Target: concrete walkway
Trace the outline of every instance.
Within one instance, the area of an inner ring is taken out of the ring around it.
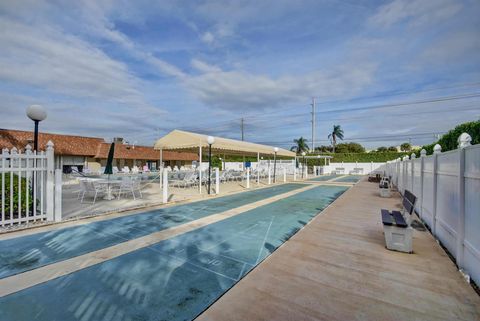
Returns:
[[[295,235],[196,319],[209,321],[220,320],[359,320],[480,320],[480,298],[464,280],[450,259],[428,231],[414,231],[414,254],[406,254],[386,250],[380,214],[380,208],[399,208],[400,196],[388,199],[378,197],[378,185],[362,181],[345,193],[301,231]]]

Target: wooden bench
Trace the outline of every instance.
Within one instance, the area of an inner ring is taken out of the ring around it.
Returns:
[[[343,167],[337,167],[334,172],[336,173],[334,174],[345,174],[345,168]]]
[[[411,217],[413,213],[416,197],[410,191],[406,190],[405,191],[402,202],[402,211],[389,211],[385,209],[381,209],[381,214],[384,231],[386,245],[387,249],[399,251],[408,253],[412,253],[412,244],[413,230],[410,225],[412,219]]]

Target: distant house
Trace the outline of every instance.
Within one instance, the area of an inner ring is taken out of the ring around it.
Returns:
[[[102,138],[46,133],[39,133],[39,150],[45,150],[47,142],[50,140],[54,143],[54,148],[56,168],[61,168],[65,172],[69,172],[71,167],[75,166],[81,171],[86,167],[96,170],[105,165],[111,143],[107,142]],[[122,138],[115,138],[116,146],[115,144],[114,165],[120,169],[126,166],[131,168],[135,165],[139,167],[146,165],[151,169],[158,168],[160,155],[158,151],[148,146],[140,146],[125,144]],[[7,129],[0,129],[0,149],[8,148],[9,150],[14,147],[23,151],[29,143],[33,149],[33,132]],[[194,153],[163,151],[163,159],[165,166],[190,166],[192,162],[198,160],[198,155]]]

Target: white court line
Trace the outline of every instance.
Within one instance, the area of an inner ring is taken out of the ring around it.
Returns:
[[[43,283],[61,276],[69,274],[90,266],[101,263],[134,251],[160,242],[191,231],[235,216],[267,204],[273,203],[283,199],[306,191],[318,187],[317,185],[309,184],[305,184],[305,186],[297,189],[280,194],[219,213],[195,220],[188,223],[179,225],[134,239],[105,248],[74,257],[55,263],[43,266],[39,268],[0,279],[0,297]]]
[[[265,245],[265,243],[267,238],[275,216],[272,216],[272,218],[267,230],[263,241],[256,261],[255,266],[258,265],[260,258],[262,251],[263,253],[263,249]]]
[[[218,275],[231,280],[236,281],[238,281],[237,280],[231,277],[225,275],[219,272],[211,270],[207,268],[197,264],[193,263],[187,258],[188,259],[183,259],[172,255],[160,250],[154,248],[149,246],[147,248],[163,255],[165,255],[169,257],[182,263],[182,264],[186,263],[191,264],[191,265],[196,267],[207,271]]]

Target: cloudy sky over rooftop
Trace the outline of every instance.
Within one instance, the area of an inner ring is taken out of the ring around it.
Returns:
[[[246,140],[286,147],[291,146],[291,140],[300,136],[311,137],[310,104],[313,96],[317,101],[317,144],[327,144],[327,135],[334,123],[344,127],[346,140],[359,142],[369,147],[397,144],[410,139],[413,144],[430,143],[436,133],[444,132],[459,123],[480,118],[480,2],[475,0],[311,1],[83,1],[0,0],[0,128],[31,129],[32,125],[25,115],[25,108],[31,104],[43,104],[50,114],[40,129],[47,131],[103,137],[121,136],[131,142],[150,145],[157,137],[177,128],[240,139],[240,118],[244,118]]]

